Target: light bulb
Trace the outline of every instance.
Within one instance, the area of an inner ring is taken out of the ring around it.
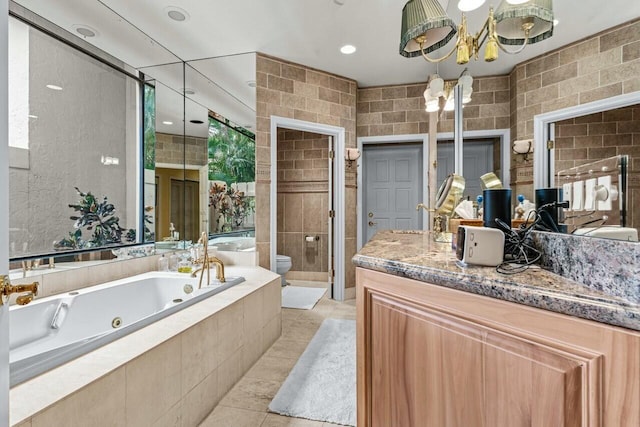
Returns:
[[[439,110],[439,106],[438,99],[436,98],[426,102],[426,106],[425,110],[428,112],[435,112]]]
[[[434,74],[429,84],[429,89],[432,96],[437,97],[443,96],[444,92],[444,80],[436,74]]]
[[[458,9],[463,12],[466,12],[474,10],[478,8],[484,4],[486,0],[460,0],[458,3]]]

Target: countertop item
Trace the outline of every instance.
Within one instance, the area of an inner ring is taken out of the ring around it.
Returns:
[[[388,230],[377,233],[354,257],[353,261],[356,266],[486,296],[609,324],[640,331],[640,304],[593,289],[536,266],[530,268],[524,272],[510,275],[500,274],[492,267],[465,266],[458,262],[450,244],[435,242],[430,231],[404,231]]]

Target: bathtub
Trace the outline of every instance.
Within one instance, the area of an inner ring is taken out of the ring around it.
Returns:
[[[227,237],[219,237],[209,240],[209,247],[221,251],[255,251],[255,237],[236,237],[231,236]]]
[[[243,277],[228,277],[225,283],[216,282],[213,270],[211,285],[198,289],[198,279],[185,274],[165,272],[150,272],[64,294],[57,295],[37,300],[27,306],[10,306],[10,386],[18,384],[152,323],[244,281]]]

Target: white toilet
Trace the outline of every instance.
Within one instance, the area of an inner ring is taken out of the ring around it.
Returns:
[[[277,263],[276,272],[281,275],[281,283],[283,287],[287,285],[285,278],[285,274],[291,269],[292,265],[291,259],[289,256],[281,255],[276,256]]]

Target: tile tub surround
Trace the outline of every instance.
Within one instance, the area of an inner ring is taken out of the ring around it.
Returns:
[[[449,244],[434,242],[430,232],[395,233],[391,230],[377,233],[352,260],[356,266],[418,280],[463,291],[482,295],[618,326],[640,331],[640,303],[631,301],[594,289],[540,268],[531,268],[525,272],[512,275],[504,275],[496,272],[495,268],[471,266],[463,267],[458,264]]]
[[[281,334],[281,293],[279,276],[258,267],[229,267],[229,275],[244,275],[246,281],[224,292],[185,309],[71,362],[15,387],[10,390],[10,420],[12,425],[23,423],[34,426],[64,425],[68,426],[97,425],[151,425],[155,423],[174,425],[196,425],[209,414],[219,400],[242,376]]]
[[[534,237],[534,243],[543,253],[542,264],[557,274],[583,284],[590,289],[623,298],[633,304],[640,305],[640,243],[588,237],[576,236],[558,233],[535,232]]]

